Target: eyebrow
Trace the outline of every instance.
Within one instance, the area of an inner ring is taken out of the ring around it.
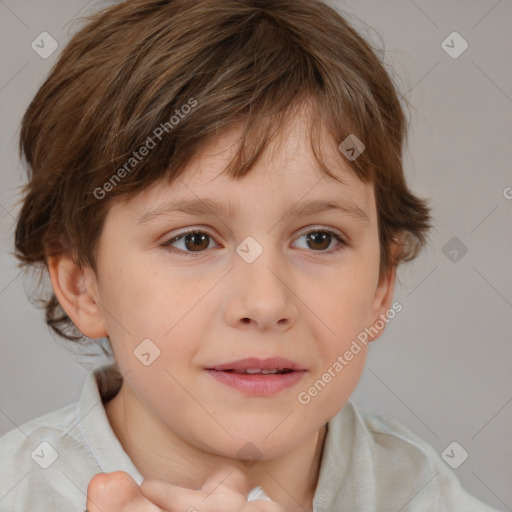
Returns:
[[[171,201],[157,208],[143,214],[137,221],[138,226],[149,222],[159,217],[171,214],[177,212],[181,212],[193,215],[220,215],[230,218],[235,217],[239,211],[239,205],[229,202],[222,202],[208,198],[202,199],[177,200]],[[293,203],[288,206],[286,215],[306,216],[332,210],[341,212],[365,223],[370,223],[369,217],[359,206],[351,201],[343,200],[344,201],[339,200],[312,200],[295,204]]]

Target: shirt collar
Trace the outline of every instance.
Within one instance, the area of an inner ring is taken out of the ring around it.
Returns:
[[[115,396],[120,387],[121,383],[116,377],[117,371],[114,364],[106,364],[97,367],[88,374],[76,410],[76,421],[90,449],[103,472],[108,473],[120,470],[129,473],[139,485],[143,482],[143,478],[125,451],[112,429],[102,403]]]

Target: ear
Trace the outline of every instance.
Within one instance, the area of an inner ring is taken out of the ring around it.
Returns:
[[[387,317],[386,312],[391,308],[391,304],[394,292],[397,266],[393,265],[380,277],[375,293],[373,302],[372,321],[368,341],[373,341],[380,337],[384,330],[387,323],[384,319]]]
[[[54,292],[60,304],[77,328],[86,336],[90,338],[100,338],[108,336],[98,298],[98,289],[96,276],[91,268],[78,266],[68,253],[63,252],[48,257],[48,268]]]

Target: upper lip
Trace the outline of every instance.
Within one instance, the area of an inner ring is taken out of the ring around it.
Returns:
[[[210,369],[222,371],[223,370],[236,370],[259,369],[263,370],[280,369],[287,369],[299,371],[306,369],[299,364],[284,358],[278,357],[274,357],[263,359],[252,357],[213,366],[205,369]]]

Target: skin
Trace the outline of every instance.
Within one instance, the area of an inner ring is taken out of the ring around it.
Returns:
[[[121,471],[116,471],[108,474],[100,473],[91,480],[88,487],[86,507],[88,512],[157,512],[161,511],[214,512],[221,510],[225,512],[285,512],[284,508],[274,501],[260,500],[246,501],[246,476],[239,469],[232,467],[227,476],[223,470],[214,471],[198,491],[183,488],[159,480],[145,479],[140,487],[128,473]]]
[[[76,266],[66,253],[48,259],[53,288],[62,306],[79,329],[90,338],[110,337],[119,371],[125,376],[122,389],[104,408],[115,434],[145,479],[157,479],[181,488],[197,490],[218,470],[241,472],[243,483],[237,490],[243,494],[258,485],[284,510],[311,509],[318,478],[326,423],[340,411],[358,383],[366,358],[366,346],[306,406],[297,400],[299,392],[307,390],[348,349],[357,335],[390,309],[395,280],[395,268],[379,277],[379,245],[374,187],[359,180],[327,134],[323,139],[323,158],[344,184],[327,176],[319,169],[309,145],[307,111],[292,118],[280,141],[242,181],[230,181],[222,171],[232,156],[239,132],[235,129],[223,133],[191,161],[183,177],[171,185],[161,181],[128,201],[118,202],[107,214],[97,251],[98,273]],[[212,379],[203,368],[251,356],[264,357],[281,356],[302,364],[308,370],[298,385],[270,396],[247,396]],[[173,198],[234,200],[240,206],[237,216],[227,218],[220,213],[196,216],[183,213],[169,213],[137,226],[138,217]],[[347,199],[364,211],[368,221],[336,210],[304,216],[290,215],[288,205],[310,200]],[[237,254],[236,247],[249,235],[263,247],[263,253],[250,265]],[[134,355],[134,349],[147,337],[160,349],[160,356],[146,367]],[[204,242],[184,239],[173,243],[174,252],[162,243],[180,234],[191,227],[209,235]],[[249,441],[262,453],[261,460],[249,468],[236,454]],[[323,234],[328,227],[350,243],[344,247],[333,237],[322,243],[303,234],[310,227]]]

